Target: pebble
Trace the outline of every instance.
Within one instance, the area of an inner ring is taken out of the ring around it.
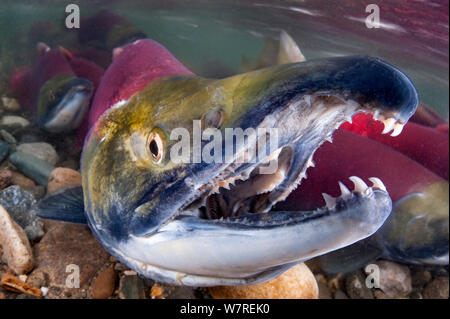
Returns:
[[[42,160],[54,165],[59,161],[59,157],[56,151],[53,146],[47,143],[43,142],[37,142],[35,143],[24,143],[17,146],[17,151],[33,155]]]
[[[105,269],[100,272],[94,282],[92,289],[92,299],[106,299],[110,297],[113,293],[115,288],[116,280],[117,275],[112,265]]]
[[[410,295],[410,297],[409,295],[410,299],[423,299],[423,297],[422,293],[417,291],[413,291]]]
[[[7,156],[9,152],[9,148],[8,144],[4,143],[5,142],[0,142],[0,163],[4,162],[3,161]]]
[[[153,285],[150,292],[150,296],[156,298],[157,298],[162,296],[164,292],[164,288],[160,286],[157,285]]]
[[[319,299],[332,299],[332,294],[327,284],[322,282],[318,282],[319,295]]]
[[[22,294],[16,295],[18,296],[14,299],[40,299],[39,297],[29,294],[24,293]]]
[[[18,186],[14,185],[6,188],[0,191],[0,204],[6,209],[17,224],[22,227],[30,241],[35,241],[41,238],[44,234],[43,223],[39,217],[37,217],[33,209],[36,204],[35,196]]]
[[[9,268],[17,274],[24,274],[30,271],[34,266],[34,259],[30,244],[24,230],[13,220],[5,209],[0,204],[0,236],[1,260],[7,264]]]
[[[213,298],[218,299],[317,299],[319,295],[319,289],[313,274],[305,264],[301,263],[292,267],[281,275],[276,278],[264,283],[247,286],[221,286],[209,288],[209,291]]]
[[[59,163],[60,168],[61,167],[68,168],[75,170],[79,170],[80,165],[79,164],[79,160],[78,160],[71,158],[67,158],[67,159]]]
[[[328,286],[332,292],[333,291],[342,290],[344,286],[344,284],[345,278],[343,273],[338,273],[340,274],[335,275],[328,280]]]
[[[408,267],[399,264],[391,261],[383,260],[379,260],[373,263],[379,267],[380,288],[387,296],[395,298],[408,296],[412,290],[412,283],[410,271]]]
[[[29,285],[39,288],[46,287],[48,284],[48,274],[38,269],[36,269],[29,275],[26,281]]]
[[[20,110],[21,108],[20,104],[18,103],[16,99],[7,97],[2,97],[1,99],[4,109],[11,112],[16,112]]]
[[[426,299],[448,299],[449,297],[449,278],[447,277],[438,277],[429,283],[425,288],[423,292],[423,298]]]
[[[121,278],[120,282],[119,293],[119,297],[122,299],[145,299],[145,295],[144,286],[143,280],[136,275],[126,275]]]
[[[22,174],[18,172],[14,171],[11,171],[12,175],[12,179],[11,182],[13,185],[17,185],[25,189],[31,188],[35,186],[36,184],[32,179],[28,178]]]
[[[378,289],[375,289],[375,291],[373,293],[376,299],[392,299],[382,291]]]
[[[41,297],[42,293],[39,289],[28,284],[24,281],[17,277],[9,273],[5,275],[2,277],[1,282],[2,287],[13,292],[20,293],[30,294],[35,296],[37,297]]]
[[[14,144],[13,145],[17,144],[17,141],[15,137],[11,134],[5,130],[4,129],[0,129],[0,135],[4,140],[5,141],[10,144]]]
[[[50,175],[47,187],[47,193],[51,193],[57,190],[65,187],[77,185],[81,185],[82,179],[81,175],[79,172],[69,168],[58,167],[53,170]]]
[[[10,171],[6,169],[2,169],[1,171],[0,169],[0,190],[1,190],[11,185],[12,175],[11,171]]]
[[[70,265],[74,265],[79,267],[79,280],[80,288],[87,288],[92,279],[98,271],[109,259],[109,255],[93,236],[88,226],[75,224],[59,222],[55,222],[38,244],[34,245],[34,253],[36,260],[36,269],[48,274],[49,286],[64,288],[66,287],[66,280],[70,274],[74,272],[73,268],[66,268]]]
[[[373,295],[370,289],[366,285],[365,280],[365,276],[360,271],[356,271],[347,275],[345,281],[346,292],[351,299],[374,299]]]
[[[46,193],[46,189],[44,186],[40,185],[38,185],[25,189],[31,194],[32,194],[35,199],[38,200],[42,199],[45,195]]]
[[[431,281],[432,277],[431,273],[428,270],[424,269],[420,269],[412,273],[412,283],[413,287],[419,288],[423,288],[425,285]]]
[[[119,272],[123,272],[127,270],[128,269],[130,269],[127,266],[119,262],[115,264],[114,269]]]
[[[21,152],[14,152],[9,156],[9,160],[18,168],[23,174],[32,179],[41,185],[47,186],[48,180],[51,173],[55,167],[48,162],[42,160],[33,155]]]
[[[347,295],[342,291],[341,290],[337,290],[334,295],[334,299],[349,299]]]
[[[20,116],[12,115],[4,115],[0,120],[0,125],[8,127],[26,127],[30,125],[30,122],[26,119]]]
[[[181,286],[175,286],[177,287],[173,287],[162,290],[164,291],[159,291],[161,293],[159,296],[163,295],[164,292],[164,298],[167,299],[196,299],[195,289],[191,287]],[[151,296],[153,296],[152,293],[155,294],[159,293],[158,292],[158,288],[153,289],[155,287],[159,287],[157,286],[153,286],[151,291]]]

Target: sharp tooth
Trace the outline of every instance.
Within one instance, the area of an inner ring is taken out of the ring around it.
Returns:
[[[307,163],[307,167],[315,167],[315,164],[311,158],[310,158]]]
[[[378,110],[377,110],[373,113],[373,117],[375,120],[379,120],[378,119],[380,115],[380,111]]]
[[[351,195],[351,193],[347,187],[341,182],[340,181],[338,182],[341,192],[341,197],[346,197],[350,195]]]
[[[332,138],[333,137],[329,136],[328,137],[327,136],[325,140],[331,143],[333,142]]]
[[[402,131],[404,126],[403,124],[399,123],[395,123],[393,132],[391,134],[392,137],[398,136]]]
[[[384,130],[383,128],[382,134],[385,134],[391,131],[394,127],[396,120],[394,118],[390,118],[383,121],[384,125]]]
[[[325,193],[322,193],[322,195],[326,203],[327,208],[329,208],[331,209],[335,207],[336,203],[336,199],[333,197]]]
[[[351,124],[352,124],[352,117],[350,116],[347,117],[347,122]]]
[[[367,178],[373,183],[372,187],[375,187],[384,191],[386,191],[386,187],[385,186],[381,180],[382,179],[380,179],[376,177],[369,177],[371,178]]]
[[[356,176],[352,176],[348,178],[354,183],[355,186],[354,191],[357,192],[361,193],[365,192],[368,187],[362,179]]]

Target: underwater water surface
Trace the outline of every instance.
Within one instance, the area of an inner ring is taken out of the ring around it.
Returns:
[[[379,57],[401,68],[410,76],[418,89],[421,101],[437,110],[444,118],[448,118],[449,82],[448,53],[448,1],[441,0],[425,1],[383,1],[379,3],[381,27],[369,29],[365,24],[367,3],[362,1],[340,1],[338,6],[327,0],[271,1],[129,1],[80,1],[81,18],[91,15],[101,9],[107,9],[120,14],[127,18],[147,35],[165,46],[181,61],[199,75],[219,77],[238,73],[243,60],[255,61],[263,49],[267,38],[277,38],[281,29],[285,30],[292,36],[308,59],[359,54]],[[76,31],[64,27],[66,1],[15,1],[1,0],[0,5],[0,65],[3,82],[13,67],[32,64],[35,54],[34,49],[37,41],[46,41],[48,45],[70,45]],[[36,28],[36,22],[48,23]]]

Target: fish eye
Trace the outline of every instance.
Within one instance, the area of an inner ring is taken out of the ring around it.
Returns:
[[[159,132],[159,129],[158,129],[154,129],[150,134],[148,140],[148,149],[150,153],[152,159],[155,163],[159,163],[162,161],[164,154],[164,145],[163,140],[161,134],[163,133]]]
[[[204,114],[201,120],[201,125],[202,129],[211,128],[219,128],[223,122],[224,115],[222,110],[218,109],[214,109]]]

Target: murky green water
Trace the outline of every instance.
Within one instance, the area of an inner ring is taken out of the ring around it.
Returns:
[[[82,19],[103,8],[119,13],[127,18],[150,37],[163,44],[196,73],[207,76],[226,76],[238,72],[244,57],[255,60],[263,49],[265,37],[277,37],[281,28],[287,30],[299,44],[308,59],[341,55],[364,54],[380,57],[402,68],[413,80],[419,91],[421,101],[438,110],[444,117],[448,118],[449,83],[448,52],[448,12],[448,2],[438,1],[422,4],[418,1],[411,1],[410,8],[401,1],[380,1],[380,17],[384,27],[377,29],[368,29],[363,22],[366,16],[365,5],[358,1],[342,1],[338,9],[334,1],[176,1],[144,1],[129,0],[125,1],[79,1]],[[58,34],[48,40],[50,45],[69,43],[76,31],[64,29],[65,7],[69,2],[65,1],[10,1],[0,0],[0,46],[1,94],[6,90],[6,80],[14,68],[31,64],[34,59],[38,30],[31,36],[33,24],[37,21],[52,22],[59,29]]]

